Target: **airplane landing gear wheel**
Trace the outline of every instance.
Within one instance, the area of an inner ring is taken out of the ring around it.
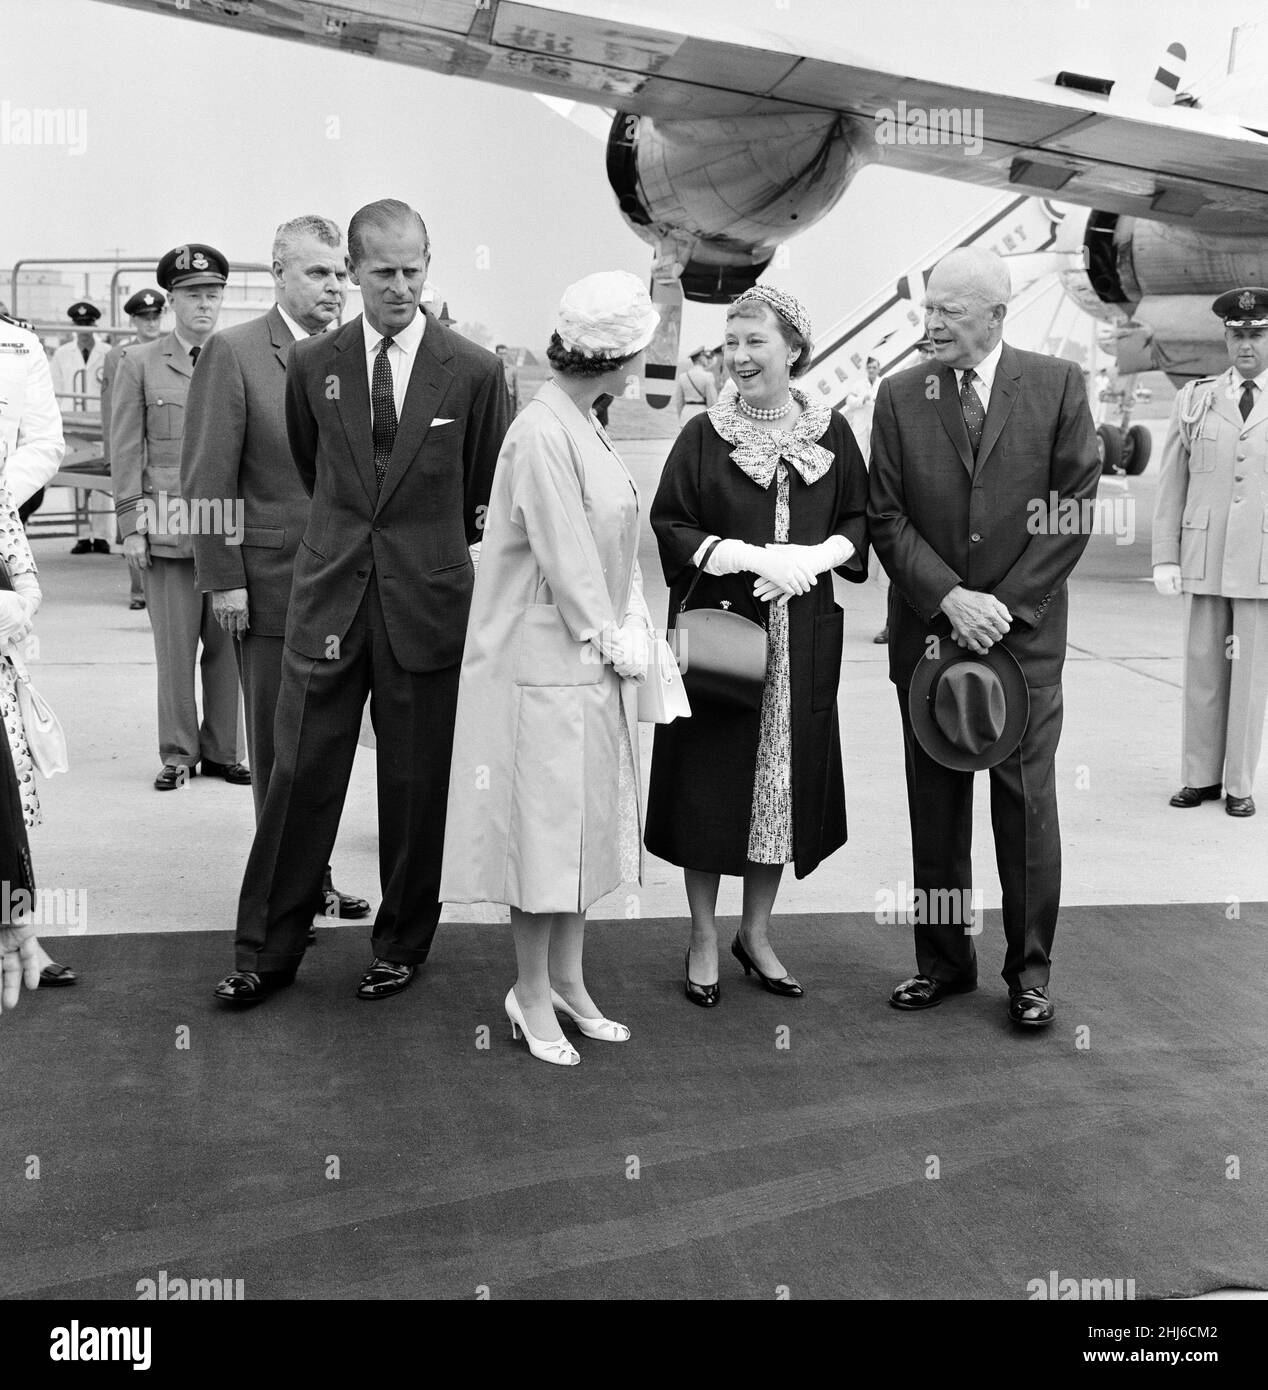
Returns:
[[[1123,434],[1116,425],[1103,424],[1097,427],[1098,451],[1102,466],[1102,473],[1107,475],[1119,472],[1122,466],[1123,444]]]
[[[1147,428],[1139,423],[1129,427],[1123,440],[1121,463],[1126,475],[1135,476],[1144,472],[1151,454],[1152,438]]]

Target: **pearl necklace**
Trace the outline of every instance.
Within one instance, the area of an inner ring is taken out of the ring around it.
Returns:
[[[740,411],[751,418],[764,421],[775,421],[786,415],[791,409],[793,405],[793,400],[790,394],[783,405],[777,408],[758,408],[749,405],[743,396],[737,396]]]

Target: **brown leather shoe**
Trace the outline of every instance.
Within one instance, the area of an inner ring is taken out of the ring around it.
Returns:
[[[1211,786],[1196,788],[1185,786],[1171,798],[1169,804],[1174,807],[1187,809],[1195,807],[1206,801],[1218,800],[1221,792],[1221,784]]]

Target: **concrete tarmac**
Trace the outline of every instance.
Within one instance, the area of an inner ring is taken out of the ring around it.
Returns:
[[[36,873],[48,897],[41,935],[223,929],[227,969],[236,900],[253,827],[251,790],[199,777],[175,793],[156,793],[155,669],[148,615],[127,609],[128,579],[123,557],[69,556],[69,539],[44,537],[34,544],[45,596],[32,675],[63,721],[70,745],[71,772],[40,784],[46,823],[31,834]],[[1187,812],[1166,804],[1179,785],[1182,600],[1159,598],[1150,581],[1150,531],[1157,463],[1141,478],[1103,480],[1096,533],[1072,581],[1069,659],[1065,671],[1065,723],[1058,761],[1064,855],[1064,900],[1070,904],[1227,903],[1268,900],[1267,815],[1236,821],[1215,802]],[[805,881],[786,874],[776,916],[815,911],[874,911],[887,892],[903,898],[911,872],[899,715],[884,648],[871,641],[884,619],[885,583],[835,583],[847,618],[840,702],[850,841]],[[360,748],[333,862],[339,887],[378,902],[374,752]],[[592,919],[686,915],[680,870],[648,857],[642,886],[630,885],[594,906]],[[987,908],[999,903],[984,775],[975,807],[975,867]],[[648,509],[668,446],[668,440],[617,441]],[[666,591],[650,528],[644,524],[641,559],[650,608],[658,620],[666,611]],[[446,908],[449,922],[501,920],[504,908]],[[909,929],[899,926],[894,958],[896,977],[910,966]],[[725,880],[719,911],[728,916],[739,912],[738,880]],[[652,731],[641,729],[646,779]],[[1165,423],[1154,422],[1156,460]],[[50,949],[73,965],[73,947]]]

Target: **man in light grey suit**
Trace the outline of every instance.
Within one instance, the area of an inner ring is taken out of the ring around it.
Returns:
[[[200,526],[193,536],[196,587],[210,598],[214,619],[232,638],[243,690],[256,816],[262,811],[274,757],[274,719],[280,690],[285,627],[296,554],[311,506],[290,453],[285,420],[286,363],[294,342],[323,333],[339,318],[346,299],[348,278],[341,229],[329,218],[308,214],[282,224],[275,233],[271,258],[277,299],[273,308],[260,317],[217,334],[206,343],[189,392],[181,465],[181,491],[198,516],[223,518],[219,528]],[[322,897],[313,907],[327,915],[358,919],[369,914],[368,901],[336,891],[327,865]]]
[[[1163,452],[1153,529],[1152,555],[1155,584],[1161,594],[1186,594],[1182,775],[1185,783],[1169,804],[1186,810],[1225,794],[1225,811],[1242,819],[1256,812],[1251,789],[1261,749],[1268,692],[1268,389],[1268,288],[1249,287],[1228,292],[1214,301],[1213,310],[1224,322],[1230,367],[1218,376],[1189,383],[1177,396]]]

